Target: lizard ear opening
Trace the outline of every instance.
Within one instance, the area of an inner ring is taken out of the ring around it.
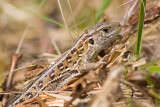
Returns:
[[[92,37],[91,39],[90,37],[89,42],[90,43],[93,45],[94,45],[94,41]]]

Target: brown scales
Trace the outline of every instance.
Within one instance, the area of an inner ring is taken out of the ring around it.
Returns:
[[[46,70],[29,85],[27,89],[23,91],[25,93],[19,95],[14,99],[8,102],[7,106],[5,107],[10,107],[16,104],[24,101],[33,97],[36,97],[39,93],[33,91],[38,91],[40,92],[44,90],[52,90],[52,91],[60,89],[63,86],[70,80],[74,77],[80,75],[84,73],[84,71],[88,71],[89,69],[93,69],[93,67],[97,67],[94,64],[99,65],[95,63],[97,62],[93,62],[93,58],[94,59],[97,54],[98,56],[99,51],[103,49],[103,48],[107,48],[106,45],[108,46],[112,43],[118,39],[117,35],[119,32],[121,27],[119,23],[113,23],[115,22],[107,23],[109,22],[105,22],[97,24],[96,25],[86,30],[84,34],[80,37],[72,48],[65,54],[56,60],[55,64],[52,65]],[[108,39],[108,35],[109,37],[111,39]],[[105,33],[104,31],[103,29],[105,29]],[[105,44],[103,44],[105,40]]]

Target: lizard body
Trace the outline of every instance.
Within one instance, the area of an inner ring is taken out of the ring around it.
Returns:
[[[90,28],[86,29],[79,39],[76,42],[73,46],[66,54],[62,56],[52,65],[47,69],[37,78],[24,90],[21,92],[25,92],[24,93],[17,95],[13,100],[8,102],[6,106],[7,107],[11,107],[28,99],[38,96],[39,92],[44,91],[44,90],[48,91],[50,90],[55,91],[59,89],[63,86],[70,80],[74,77],[83,74],[86,70],[87,72],[87,66],[89,70],[91,67],[88,66],[92,65],[93,65],[94,61],[93,60],[102,49],[108,48],[113,45],[118,38],[119,38],[118,35],[121,28],[121,24],[114,22],[103,22],[97,24]]]

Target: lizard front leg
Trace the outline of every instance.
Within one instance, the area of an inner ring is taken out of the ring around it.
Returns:
[[[100,65],[107,64],[107,62],[106,62],[109,57],[108,53],[107,55],[106,55],[101,59],[97,62],[88,62],[82,63],[78,66],[78,70],[82,72],[88,72],[89,70],[98,68]]]

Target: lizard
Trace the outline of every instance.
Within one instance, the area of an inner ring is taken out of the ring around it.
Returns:
[[[116,40],[120,38],[120,37],[119,33],[121,29],[121,25],[117,22],[101,22],[85,30],[84,32],[75,43],[72,48],[67,51],[66,53],[56,60],[54,64],[49,67],[37,78],[24,90],[23,89],[22,93],[17,95],[12,99],[8,101],[5,107],[11,107],[15,105],[31,98],[35,97],[39,95],[39,92],[46,91],[51,91],[49,90],[55,91],[61,88],[70,80],[75,77],[80,75],[91,69],[96,68],[101,62],[97,61],[95,63],[94,58],[99,54],[101,50],[106,49],[112,46],[116,43]]]

